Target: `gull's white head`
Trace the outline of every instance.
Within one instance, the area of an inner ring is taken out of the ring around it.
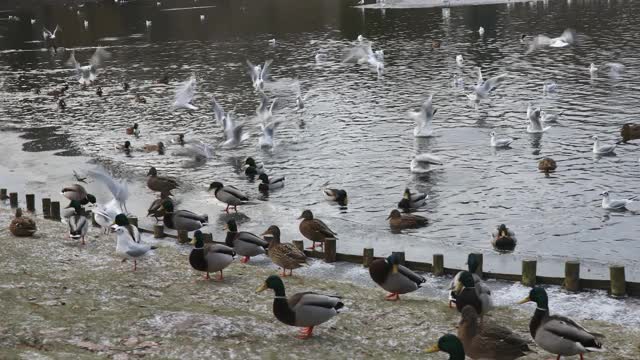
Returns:
[[[596,141],[598,140],[598,136],[597,135],[593,135],[595,136],[592,136],[592,139]]]
[[[364,37],[362,35],[358,35],[357,40],[360,42],[364,41]]]
[[[609,196],[609,191],[605,191],[601,193],[601,196],[605,198],[608,198]]]
[[[478,32],[481,36],[482,35],[486,32],[485,31],[484,27],[480,26],[478,30]]]
[[[492,138],[496,136],[494,135],[496,135],[494,131],[493,130],[490,134],[490,135]]]
[[[598,71],[598,67],[593,63],[591,63],[589,69],[589,71],[593,73],[593,72],[597,72]]]

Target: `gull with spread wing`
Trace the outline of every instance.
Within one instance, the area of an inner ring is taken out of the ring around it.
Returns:
[[[198,108],[190,103],[195,96],[196,88],[196,78],[194,74],[192,74],[189,79],[181,84],[177,89],[174,97],[174,101],[173,108],[184,108],[188,110],[197,110]]]
[[[409,111],[408,113],[409,117],[413,119],[416,123],[416,127],[414,129],[414,137],[429,137],[433,135],[434,129],[433,131],[432,120],[434,115],[437,111],[437,109],[434,110],[432,103],[432,96],[429,96],[423,103],[419,111]]]
[[[248,60],[246,60],[247,64],[249,68],[249,74],[251,78],[253,86],[256,91],[264,90],[264,83],[268,80],[270,67],[272,60],[269,59],[264,62],[264,65],[254,65]]]
[[[73,51],[67,63],[68,66],[72,66],[76,71],[78,76],[78,80],[80,84],[85,85],[90,85],[96,79],[98,72],[100,68],[104,67],[104,61],[110,58],[110,53],[105,50],[101,47],[98,47],[95,51],[90,60],[88,65],[81,66],[77,61],[75,57],[75,51]]]
[[[470,100],[478,102],[482,99],[485,99],[489,97],[491,91],[495,89],[507,78],[507,74],[503,74],[492,77],[486,80],[487,81],[483,80],[482,72],[480,67],[477,67],[478,75],[478,79],[477,84],[473,88],[473,93],[466,95]]]

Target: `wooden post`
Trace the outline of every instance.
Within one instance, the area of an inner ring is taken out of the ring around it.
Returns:
[[[138,218],[136,216],[132,215],[128,215],[127,217],[130,224],[134,226],[138,227]]]
[[[399,265],[405,265],[405,253],[403,252],[392,252],[392,255],[395,255],[399,260],[398,266]]]
[[[4,201],[5,200],[9,197],[7,196],[8,190],[6,188],[2,188],[1,190],[0,188],[0,200]]]
[[[522,277],[521,281],[522,285],[532,287],[536,285],[537,261],[535,260],[522,260]]]
[[[188,231],[184,230],[178,230],[178,234],[177,239],[179,243],[183,244],[189,242]]]
[[[10,200],[10,204],[11,208],[17,208],[18,206],[18,193],[14,192],[13,192],[9,194]]]
[[[364,248],[363,251],[363,266],[365,267],[369,267],[370,263],[374,260],[374,248]]]
[[[303,240],[293,240],[292,242],[294,246],[301,251],[305,252],[304,251],[304,244]]]
[[[60,203],[57,201],[52,201],[51,204],[51,219],[54,220],[58,221],[61,220],[60,211]]]
[[[212,233],[203,233],[203,242],[205,243],[209,243],[209,244],[213,243],[213,237]]]
[[[481,253],[474,253],[470,254],[473,255],[476,259],[478,263],[478,267],[476,271],[476,275],[477,273],[482,279],[483,275],[483,254]]]
[[[26,194],[26,204],[27,210],[31,212],[35,212],[35,195],[33,194]]]
[[[330,263],[332,263],[336,261],[336,239],[326,239],[325,241],[324,248],[325,262]]]
[[[51,216],[51,199],[49,198],[43,198],[42,201],[43,217],[46,218],[50,218]]]
[[[158,239],[159,238],[164,238],[164,226],[160,224],[156,224],[153,226],[153,230],[154,238]]]
[[[567,261],[565,264],[565,274],[564,287],[566,290],[576,292],[580,290],[580,263],[577,261]]]
[[[433,254],[433,258],[432,271],[433,275],[438,276],[442,276],[444,273],[444,258],[443,254]]]
[[[625,270],[624,266],[613,265],[609,267],[610,271],[610,287],[611,295],[615,297],[622,297],[626,295],[626,287]]]

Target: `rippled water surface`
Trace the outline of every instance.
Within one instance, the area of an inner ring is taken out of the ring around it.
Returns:
[[[639,3],[628,1],[556,1],[451,8],[447,19],[440,8],[406,9],[358,9],[343,1],[176,1],[87,4],[81,7],[43,6],[0,13],[0,75],[5,82],[0,91],[0,127],[28,131],[25,151],[57,150],[60,155],[88,155],[141,185],[149,165],[184,181],[184,206],[216,215],[222,207],[205,191],[212,180],[233,184],[249,192],[258,204],[242,209],[251,220],[242,226],[256,232],[278,222],[289,239],[298,238],[296,217],[307,207],[339,233],[339,252],[359,253],[364,246],[374,246],[378,254],[404,249],[411,260],[429,259],[432,252],[443,252],[461,266],[464,252],[480,250],[492,255],[489,233],[497,224],[505,223],[515,230],[519,240],[515,253],[493,261],[518,272],[520,258],[536,256],[546,259],[579,258],[594,264],[621,263],[637,268],[640,251],[638,219],[635,212],[612,213],[601,209],[599,193],[609,188],[617,198],[638,194],[639,153],[636,142],[619,146],[614,157],[593,158],[591,136],[598,134],[605,143],[616,142],[623,123],[638,121],[640,74]],[[281,121],[273,151],[262,151],[258,146],[258,120],[254,118],[258,100],[246,72],[246,59],[256,62],[273,59],[273,83],[267,87],[269,95],[280,99],[275,114]],[[127,158],[113,147],[128,139],[136,146],[167,140],[180,133],[216,146],[214,158],[200,167],[185,168],[184,158],[169,155],[178,148],[171,146],[166,156],[137,152]],[[425,214],[432,222],[428,227],[398,235],[390,233],[385,219],[407,186],[431,194]],[[252,136],[236,150],[218,148],[224,133],[213,119],[210,105],[213,95],[228,110],[234,109]],[[66,62],[73,48],[80,63],[86,63],[98,44],[113,54],[95,86],[82,90]],[[380,77],[366,67],[341,63],[342,52],[354,44],[358,33],[372,41],[375,49],[385,49],[385,74]],[[465,91],[453,87],[453,76],[464,76],[467,87],[475,82],[474,67],[481,65],[485,78],[507,72],[509,79],[478,107],[466,100]],[[241,165],[246,156],[258,157],[273,175],[286,175],[286,187],[265,197],[243,175]],[[525,55],[527,45],[520,43],[521,34],[558,36],[569,26],[578,32],[578,44],[570,48],[541,50]],[[405,115],[431,93],[436,110],[434,138],[414,139],[412,121]],[[193,73],[198,77],[198,92],[194,104],[200,108],[191,114],[171,109],[174,88]],[[551,113],[565,112],[557,124],[542,135],[527,134],[525,115],[528,102]],[[413,176],[408,167],[413,155],[425,152],[436,154],[445,162],[425,176]],[[326,181],[349,192],[349,208],[343,211],[323,200],[320,188]],[[588,69],[590,63],[620,62],[626,69],[619,79],[611,79],[604,73],[591,79]],[[42,24],[50,28],[62,27],[57,55],[43,49],[38,41]],[[291,83],[297,78],[310,95],[304,112],[296,112]],[[58,111],[55,99],[44,94],[66,82],[72,85],[66,96],[67,110]],[[511,149],[495,151],[489,145],[489,132],[517,138]],[[537,171],[537,161],[547,155],[558,161],[558,171],[548,178]],[[140,139],[126,138],[124,128],[136,121],[143,131]],[[558,93],[542,94],[544,80],[557,81]],[[171,78],[170,86],[155,84],[164,73]],[[145,96],[147,104],[134,102],[134,93]],[[464,56],[464,68],[456,66],[455,55]],[[442,40],[442,48],[432,49],[433,39]],[[96,85],[103,87],[105,96],[95,96]],[[133,87],[125,93],[121,85],[126,80]],[[479,25],[487,29],[483,38],[477,34]],[[5,19],[12,14],[22,18],[16,22]],[[209,230],[222,234],[217,223]],[[327,57],[316,63],[317,52]],[[42,88],[41,96],[33,93],[36,87]],[[11,156],[22,157],[17,147]]]

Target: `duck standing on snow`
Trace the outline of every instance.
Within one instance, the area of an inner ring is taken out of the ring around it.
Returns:
[[[205,279],[210,280],[209,272],[221,272],[217,280],[223,280],[223,269],[230,265],[236,254],[233,249],[227,246],[219,244],[204,244],[204,238],[202,232],[198,230],[194,232],[194,237],[191,243],[194,247],[191,252],[189,257],[189,261],[192,267],[196,270],[206,272]]]
[[[81,239],[83,245],[85,245],[85,237],[88,232],[89,227],[89,223],[84,211],[79,201],[72,200],[69,206],[74,209],[74,213],[70,215],[68,219],[69,231],[69,235],[71,239]]]
[[[456,303],[456,307],[460,313],[464,307],[468,305],[471,305],[481,317],[481,322],[483,316],[492,308],[492,300],[490,294],[484,292],[480,292],[476,287],[475,281],[471,273],[463,271],[460,275],[453,294]]]
[[[236,221],[233,218],[224,225],[227,232],[225,244],[233,249],[238,255],[243,256],[240,263],[246,263],[249,261],[250,257],[260,255],[266,253],[265,249],[269,246],[269,242],[252,233],[246,232],[245,231],[239,232]]]
[[[208,225],[208,215],[199,215],[187,210],[174,210],[174,203],[166,198],[161,207],[164,211],[163,222],[164,226],[170,229],[188,231],[194,231]]]
[[[312,246],[307,249],[314,250],[316,247],[316,243],[319,243],[320,248],[324,246],[324,242],[328,239],[336,239],[337,234],[328,227],[325,223],[318,219],[315,219],[311,210],[304,210],[299,219],[303,219],[302,220],[299,226],[299,230],[302,235],[313,242]]]
[[[245,204],[249,199],[245,194],[238,189],[230,185],[226,185],[226,186],[219,182],[212,182],[209,187],[208,191],[214,190],[214,194],[216,199],[228,205],[224,211],[228,213],[230,208],[228,207],[232,206],[237,213],[237,206]]]
[[[267,253],[273,263],[282,268],[281,277],[287,277],[286,270],[291,270],[288,276],[292,276],[292,270],[307,265],[307,258],[303,251],[299,249],[294,245],[290,243],[280,243],[280,230],[278,226],[272,225],[262,234],[269,243],[268,249]]]
[[[369,268],[370,276],[377,284],[390,293],[385,299],[391,301],[400,300],[399,295],[415,291],[427,280],[423,277],[418,275],[404,266],[400,265],[398,256],[394,254],[384,259],[377,259],[371,262]]]

